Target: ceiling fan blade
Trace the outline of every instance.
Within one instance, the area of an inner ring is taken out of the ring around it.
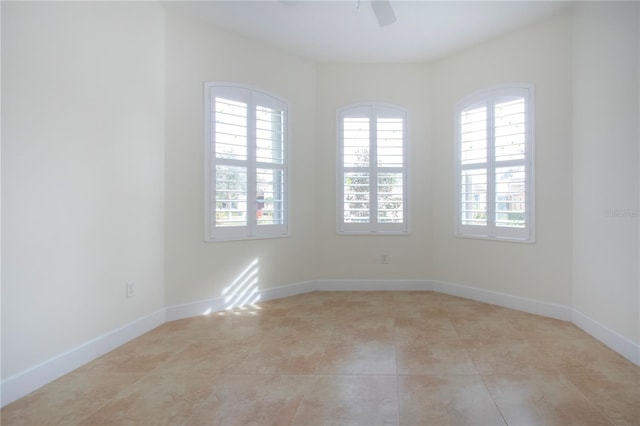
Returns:
[[[393,23],[397,20],[394,12],[389,0],[372,0],[371,2],[372,8],[380,26],[384,26],[389,25]]]

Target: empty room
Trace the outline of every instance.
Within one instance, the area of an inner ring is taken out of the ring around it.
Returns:
[[[1,2],[1,134],[2,140],[1,425],[639,425],[640,409],[640,1],[290,1],[261,1]]]

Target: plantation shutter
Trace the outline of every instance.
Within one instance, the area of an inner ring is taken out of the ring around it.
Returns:
[[[456,172],[457,176],[457,220],[456,233],[462,236],[527,241],[533,241],[533,186],[532,87],[509,87],[493,89],[474,96],[460,103],[457,108]]]
[[[406,190],[407,186],[406,149],[406,112],[394,107],[378,104],[348,106],[338,112],[339,141],[338,212],[339,232],[350,233],[406,233],[408,229],[406,214],[407,210]]]
[[[212,83],[206,83],[205,88],[206,99],[205,108],[206,191],[205,198],[205,237],[206,241],[281,236],[287,234],[288,173],[287,166],[287,106],[286,102],[266,93],[243,87]]]

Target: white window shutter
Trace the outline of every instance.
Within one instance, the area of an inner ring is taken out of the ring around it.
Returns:
[[[404,109],[385,104],[376,103],[352,105],[341,109],[337,113],[338,129],[338,201],[338,232],[352,234],[402,234],[408,232],[408,202],[407,132],[407,114]]]
[[[485,90],[464,99],[456,106],[456,149],[456,234],[460,236],[512,241],[534,242],[534,234],[533,121],[533,88],[530,84],[498,87]]]
[[[216,241],[288,236],[289,201],[288,142],[288,103],[282,99],[262,91],[234,84],[210,82],[205,85],[205,241]]]

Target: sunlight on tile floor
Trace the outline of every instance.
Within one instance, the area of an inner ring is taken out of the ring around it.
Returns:
[[[263,303],[253,307],[171,322],[165,324],[2,409],[2,425],[300,425],[572,425],[640,425],[640,368],[593,339],[572,324],[456,297],[430,292],[316,292]]]

